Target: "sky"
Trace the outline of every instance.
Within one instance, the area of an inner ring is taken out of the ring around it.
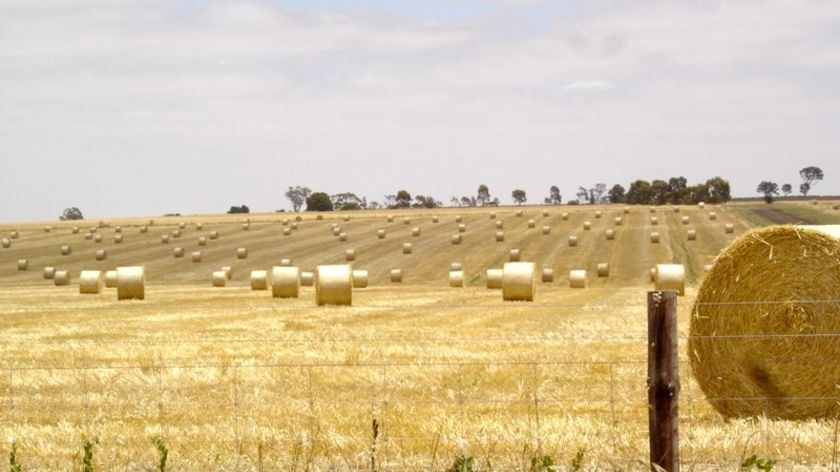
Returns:
[[[292,208],[283,193],[297,184],[328,193],[352,192],[378,202],[402,189],[448,203],[453,196],[474,195],[482,182],[504,203],[511,203],[511,190],[525,189],[529,203],[540,203],[557,184],[565,201],[575,198],[577,187],[685,176],[691,185],[719,175],[731,181],[734,196],[753,196],[760,180],[799,185],[799,168],[815,165],[826,173],[812,193],[840,195],[840,2],[833,0],[550,0],[0,0],[0,221],[55,219],[65,207],[78,206],[87,217],[214,213],[245,203],[255,212]]]

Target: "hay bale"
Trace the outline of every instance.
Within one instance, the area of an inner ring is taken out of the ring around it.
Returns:
[[[390,279],[391,283],[401,283],[403,278],[403,273],[401,269],[391,269],[390,272]]]
[[[50,266],[46,266],[43,270],[43,278],[46,280],[53,280],[55,275],[56,270],[55,267]]]
[[[54,274],[53,280],[55,286],[68,286],[71,281],[71,277],[69,271],[65,270],[57,270]]]
[[[457,228],[459,233],[464,233],[466,230],[466,225],[462,223],[463,224],[459,224]]]
[[[726,418],[757,417],[791,420],[818,418],[834,419],[837,414],[837,389],[840,367],[836,360],[840,351],[837,336],[840,332],[837,301],[840,293],[840,226],[773,226],[753,230],[737,238],[719,254],[700,286],[690,323],[688,350],[693,372],[699,385],[714,408]]]
[[[299,295],[300,279],[300,271],[298,267],[292,267],[274,266],[271,271],[271,282],[272,298],[297,298]]]
[[[179,222],[178,224],[178,228],[182,230],[186,228],[186,222]]]
[[[214,240],[218,239],[219,235],[218,231],[214,230],[213,230],[209,232],[209,238],[210,240]]]
[[[281,258],[279,265],[280,266],[287,267],[291,267],[293,264],[293,260],[290,258]]]
[[[462,263],[460,262],[452,262],[451,261],[449,270],[452,271],[459,271],[463,270]]]
[[[51,226],[47,225],[43,227],[43,231],[46,233],[50,233],[52,229]]]
[[[252,270],[250,278],[251,282],[251,290],[268,290],[268,270]]]
[[[296,222],[301,222],[303,220],[302,216],[298,215],[294,217]]]
[[[352,270],[350,265],[322,265],[316,267],[315,279],[316,303],[318,306],[329,305],[352,305]]]
[[[449,279],[449,286],[455,288],[464,288],[464,275],[463,271],[450,271],[448,281]]]
[[[140,226],[139,232],[142,234],[148,233],[148,227],[146,226],[142,226],[141,228]]]
[[[402,248],[402,253],[405,254],[411,254],[413,249],[412,243],[403,243]]]
[[[576,247],[578,244],[578,240],[577,236],[573,235],[570,235],[568,238],[568,246],[571,247]]]
[[[140,300],[144,300],[145,296],[145,269],[141,266],[133,266],[129,267],[117,267],[117,294],[118,300],[128,300],[133,299]]]
[[[653,216],[651,217],[650,218],[650,224],[653,225],[658,225],[658,217],[654,216]]]
[[[564,221],[569,219],[569,213],[567,212],[562,212],[561,215],[561,219],[564,220]]]
[[[282,231],[282,235],[285,236],[289,236],[292,234],[292,230],[289,228],[283,228]]]
[[[676,213],[680,212],[680,207],[678,206],[674,206],[673,208],[673,212]]]
[[[690,223],[690,219],[689,216],[682,216],[681,218],[681,222],[683,225],[687,225]]]
[[[345,222],[349,222],[351,220],[351,216],[349,215],[344,215],[343,220]]]
[[[228,278],[226,272],[222,270],[212,271],[212,287],[226,287]]]
[[[551,231],[551,230],[550,226],[546,225],[543,225],[541,229],[542,234],[545,235],[549,235]]]
[[[463,216],[461,215],[456,215],[455,218],[455,222],[457,223],[461,223],[463,220]]]
[[[18,271],[24,271],[28,270],[29,263],[27,259],[19,259],[17,262],[17,267]]]
[[[630,212],[630,208],[628,207],[624,207],[623,209],[623,213],[625,214],[629,214]]]
[[[246,231],[250,229],[250,223],[243,223],[242,225],[242,229]]]
[[[602,211],[599,210],[595,212],[595,217],[596,219],[600,219],[602,216]]]
[[[77,226],[74,226],[72,229],[72,234],[79,234],[80,230],[81,229]]]
[[[597,263],[596,268],[597,277],[602,278],[609,277],[610,273],[610,267],[609,263],[603,262],[599,263]]]
[[[6,238],[2,238],[1,240],[0,238],[0,245],[2,245],[2,247],[7,249],[11,247],[11,243],[10,239]]]
[[[451,244],[456,245],[457,245],[461,244],[462,240],[462,236],[459,234],[455,234],[451,236]]]
[[[19,237],[19,232],[15,230],[12,230],[10,233],[9,237],[12,239],[18,239]]]
[[[435,216],[433,216],[431,221],[436,224],[437,223],[439,222],[439,218],[436,214]]]
[[[347,234],[344,232],[340,232],[338,236],[339,237],[339,241],[346,242],[348,238]]]
[[[586,276],[586,270],[571,270],[569,277],[569,284],[570,288],[585,289],[587,285]]]
[[[106,288],[116,288],[118,284],[117,283],[117,270],[110,270],[105,272],[104,283]]]
[[[611,240],[615,240],[615,231],[611,229],[607,229],[605,233],[606,240],[611,241]]]
[[[170,236],[168,235],[161,235],[160,239],[162,244],[168,244],[170,241]]]
[[[207,238],[202,236],[198,238],[198,245],[201,246],[206,246],[207,244]]]
[[[655,274],[655,288],[660,291],[671,290],[678,292],[679,295],[684,295],[685,289],[685,267],[681,264],[657,264]]]
[[[536,224],[536,221],[533,219],[529,219],[527,222],[528,229],[529,228],[535,228]]]
[[[717,215],[716,212],[709,212],[709,220],[715,220],[717,219]]]
[[[503,229],[504,227],[504,222],[501,220],[497,220],[496,219],[495,224],[496,229]]]
[[[203,223],[199,222],[198,221],[195,225],[196,229],[197,230],[199,231],[203,230]]]
[[[123,235],[121,234],[116,234],[114,237],[114,244],[121,244],[123,241]]]
[[[496,212],[492,212],[490,213],[489,214],[489,219],[493,220],[497,218],[497,214]]]
[[[72,247],[68,245],[63,245],[62,247],[61,245],[60,252],[62,256],[65,256],[70,255],[72,252]]]
[[[650,235],[650,241],[652,244],[656,244],[660,242],[660,236],[659,232],[651,232]]]
[[[297,222],[293,222],[290,227],[292,231],[293,230],[295,231],[299,229],[299,224]]]
[[[104,250],[97,250],[95,254],[95,259],[98,261],[102,261],[107,259],[107,251],[103,249]]]
[[[97,270],[82,270],[80,274],[79,287],[80,294],[100,294],[103,283],[103,275],[101,271]]]
[[[239,247],[241,248],[237,248],[236,255],[238,260],[239,259],[246,259],[248,256],[248,249],[244,247]]]
[[[352,270],[353,288],[367,288],[369,281],[369,275],[368,270]]]
[[[614,218],[614,225],[617,226],[621,226],[623,223],[623,218],[621,217],[618,217]]]
[[[332,229],[333,236],[340,236],[342,233],[340,227],[337,226]]]
[[[193,263],[200,263],[202,260],[202,255],[201,251],[195,251],[191,253],[191,259]]]
[[[394,216],[392,215],[388,215],[387,217],[387,221],[388,223],[392,223],[394,220]]]
[[[517,210],[515,214],[517,218],[518,217],[522,217],[524,214],[523,210],[519,209],[520,210]]]
[[[591,230],[591,226],[592,226],[590,221],[584,221],[583,226],[583,230],[587,231],[590,230]]]
[[[379,229],[377,232],[377,238],[380,239],[385,239],[386,235],[386,230],[384,229]]]
[[[486,269],[486,289],[502,289],[503,269]]]
[[[421,234],[421,229],[418,227],[414,227],[412,230],[412,236],[415,237],[419,237]]]
[[[172,235],[173,238],[177,238],[176,239],[181,237],[181,230],[175,229],[177,230],[173,230],[171,235]]]
[[[121,226],[117,226],[114,228],[114,232],[117,233],[122,233],[122,228]]]
[[[225,272],[226,276],[226,277],[228,280],[232,279],[233,272],[232,271],[232,267],[230,266],[223,266],[219,269],[224,272]]]
[[[495,241],[498,242],[504,242],[505,237],[503,231],[496,231],[495,234]]]
[[[93,240],[93,233],[89,232],[87,232],[84,237],[85,240]]]
[[[310,287],[314,285],[314,273],[306,271],[307,272],[300,272],[300,282],[301,286]]]
[[[649,213],[655,213],[656,211],[655,207],[651,206],[649,208]]]
[[[692,229],[689,229],[687,232],[687,240],[690,241],[695,241],[696,239],[697,233],[696,235],[696,230]]]
[[[355,261],[356,257],[356,253],[355,249],[347,249],[345,252],[345,260],[349,262],[351,261]]]
[[[649,271],[649,276],[651,284],[652,283],[654,283],[656,279],[656,275],[657,271],[656,267],[652,267]]]
[[[705,203],[703,202],[699,202],[698,205],[700,209],[704,209],[705,207]]]
[[[319,221],[324,219],[324,216],[322,214],[318,214],[317,216],[316,214],[316,220],[320,220]]]
[[[94,242],[97,243],[101,243],[102,241],[102,235],[100,234],[95,234],[94,237]]]
[[[411,219],[408,217],[404,217],[403,220],[404,225],[409,225],[411,223]]]
[[[534,262],[509,262],[504,264],[503,268],[502,285],[502,296],[504,301],[533,301],[536,289],[536,270]]]
[[[176,258],[181,258],[183,257],[185,252],[183,248],[181,247],[176,247],[174,248],[173,249],[173,256]]]
[[[521,257],[521,253],[520,249],[511,249],[509,252],[509,261],[512,262],[516,262],[520,261]]]
[[[832,209],[835,210],[840,210],[840,205],[836,204],[834,204],[833,206],[832,204]]]
[[[541,279],[543,283],[552,283],[554,280],[554,270],[551,268],[547,267],[543,267],[541,271]]]
[[[546,218],[549,217],[549,211],[547,210],[542,210],[542,217]]]
[[[724,225],[725,233],[730,234],[734,232],[734,225],[730,223],[728,223]]]

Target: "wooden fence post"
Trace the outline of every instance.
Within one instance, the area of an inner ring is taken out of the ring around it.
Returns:
[[[651,471],[679,472],[679,394],[680,390],[677,313],[677,293],[673,291],[650,291],[648,295],[648,388],[649,432]]]

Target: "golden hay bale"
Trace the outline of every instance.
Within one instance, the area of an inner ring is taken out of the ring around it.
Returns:
[[[656,244],[660,242],[660,234],[657,232],[651,232],[650,235],[650,242],[654,244]]]
[[[57,270],[54,274],[53,280],[55,286],[68,286],[71,281],[71,277],[69,271],[63,270]]]
[[[173,248],[173,256],[176,258],[180,258],[184,256],[184,249],[181,247],[177,247]]]
[[[403,243],[402,248],[402,253],[405,254],[411,254],[413,249],[412,243]]]
[[[343,220],[343,221],[348,222],[351,220],[351,216],[349,215],[344,215]]]
[[[597,277],[601,278],[605,277],[609,277],[610,273],[610,267],[609,263],[603,262],[599,263],[597,263],[596,268]]]
[[[543,225],[541,231],[543,235],[549,235],[551,231],[551,230],[550,226],[546,225]]]
[[[117,270],[110,270],[105,272],[104,282],[106,288],[116,288],[118,284],[117,283]]]
[[[0,246],[1,244],[3,248],[10,248],[11,246],[11,241],[7,238],[3,238],[1,239],[0,240]]]
[[[486,269],[486,289],[502,289],[503,269]]]
[[[299,294],[300,280],[300,271],[298,267],[274,266],[271,271],[271,282],[272,298],[297,298]]]
[[[570,288],[577,288],[582,289],[586,288],[587,283],[586,278],[586,270],[571,270],[569,277],[569,284]]]
[[[290,258],[281,258],[279,265],[280,266],[286,267],[290,267],[293,266],[293,260]]]
[[[576,247],[578,244],[578,240],[577,236],[573,235],[570,235],[568,238],[568,246],[571,247]]]
[[[615,231],[611,229],[607,229],[605,233],[606,239],[607,240],[614,240],[615,238]]]
[[[621,217],[616,217],[614,220],[614,225],[617,226],[621,226],[623,223],[623,218]]]
[[[818,418],[837,418],[837,388],[840,366],[836,361],[840,348],[837,340],[840,330],[837,301],[840,293],[840,226],[773,226],[753,230],[737,238],[719,254],[700,287],[691,317],[688,350],[694,376],[713,407],[725,417],[764,417],[791,420]]]
[[[314,285],[314,273],[306,271],[307,272],[300,272],[300,282],[301,286],[310,287]]]
[[[529,219],[527,222],[528,229],[529,228],[535,228],[536,224],[536,221],[533,219]]]
[[[655,213],[656,211],[655,207],[651,206],[649,208],[649,212],[651,213]]]
[[[625,214],[629,214],[630,212],[630,208],[628,207],[624,207],[623,209],[623,213]]]
[[[337,227],[336,225],[336,227],[332,229],[333,235],[336,236],[340,236],[342,233],[340,227]]]
[[[142,226],[141,228],[140,226],[139,232],[142,234],[144,234],[148,232],[148,227],[146,226]]]
[[[541,279],[543,283],[552,283],[554,280],[554,272],[553,268],[543,267],[541,273]]]
[[[201,251],[195,251],[191,253],[191,259],[193,263],[200,263],[202,260],[202,255]]]
[[[433,222],[431,223],[437,223],[439,222],[439,218],[436,214],[435,216],[433,216],[431,221]]]
[[[173,230],[171,235],[172,235],[173,238],[180,238],[181,236],[181,231],[177,229],[175,230]]]
[[[207,244],[207,238],[202,236],[198,238],[198,245],[201,246],[206,246]]]
[[[462,223],[460,224],[459,224],[457,228],[459,233],[464,233],[466,230],[466,225]]]
[[[250,280],[251,278],[251,290],[268,290],[268,270],[252,270]]]
[[[518,217],[522,217],[524,213],[523,214],[523,210],[519,209],[521,210],[517,210],[515,214],[517,218]]]
[[[728,223],[724,225],[725,233],[730,234],[734,232],[734,225],[730,223]]]
[[[549,217],[549,211],[547,210],[543,210],[542,213],[542,215],[544,218]]]
[[[248,256],[248,249],[244,247],[239,247],[241,248],[237,248],[236,254],[238,259],[246,259]]]
[[[561,213],[561,219],[564,220],[564,221],[569,219],[569,214],[570,213],[565,212]]]
[[[302,216],[298,215],[294,217],[296,222],[301,222],[303,220]]]
[[[353,288],[352,283],[352,270],[350,265],[322,265],[316,267],[315,278],[316,303],[318,306],[329,305],[351,305]]]
[[[179,222],[178,224],[178,228],[181,229],[185,229],[186,227],[186,223],[184,222]]]
[[[218,239],[219,235],[218,231],[214,230],[209,232],[209,238],[210,240],[214,240]]]
[[[87,233],[86,233],[84,237],[86,241],[87,240],[92,240],[93,238],[93,233],[89,232]]]
[[[345,252],[345,260],[348,261],[354,261],[356,258],[356,251],[353,249],[347,249]]]
[[[323,220],[324,216],[322,214],[318,214],[317,216],[316,214],[316,220]]]
[[[464,275],[463,271],[449,271],[449,286],[455,288],[464,288]]]
[[[685,289],[685,267],[681,264],[657,264],[655,274],[655,288],[660,291],[671,290],[678,292],[679,295],[684,295]]]
[[[82,270],[80,274],[79,285],[80,294],[99,294],[101,291],[103,283],[103,275],[101,271],[97,270]]]
[[[495,241],[498,242],[504,242],[505,237],[503,231],[496,231],[495,234]]]
[[[226,287],[227,283],[227,274],[224,270],[212,271],[212,287]]]
[[[56,270],[55,267],[50,266],[46,266],[43,270],[43,278],[46,280],[50,280],[54,279],[55,274]]]
[[[653,225],[658,225],[658,217],[654,216],[653,216],[651,217],[650,218],[650,224]]]
[[[61,245],[60,251],[61,255],[66,256],[71,254],[72,252],[72,247],[68,245],[63,245],[62,247]]]
[[[231,266],[223,266],[219,269],[225,273],[228,280],[232,279],[233,272]]]
[[[533,301],[536,289],[536,268],[534,262],[509,262],[504,264],[503,268],[502,285],[502,295],[504,301]]]
[[[114,237],[114,243],[117,244],[121,244],[123,241],[123,235],[121,234],[116,234]]]
[[[79,234],[80,230],[81,229],[77,226],[74,226],[72,229],[72,234]]]
[[[496,229],[503,229],[504,227],[504,222],[501,220],[497,220],[496,219],[495,224]]]
[[[122,233],[122,227],[120,226],[115,226],[114,231],[116,233]]]
[[[380,239],[385,239],[386,235],[386,230],[384,229],[379,229],[377,232],[377,238]]]
[[[161,243],[164,244],[168,244],[170,240],[170,236],[168,235],[161,235]]]
[[[94,235],[94,242],[99,243],[103,242],[102,241],[102,236],[101,234],[98,234]]]
[[[455,220],[456,223],[461,223],[463,220],[463,216],[461,215],[456,215]]]
[[[509,261],[512,262],[519,262],[521,258],[521,253],[520,249],[511,249],[509,252]]]
[[[28,270],[29,263],[27,259],[19,259],[17,262],[17,267],[18,271],[24,271]]]
[[[680,212],[680,207],[678,206],[674,206],[673,208],[673,212],[678,213],[676,212]]]
[[[300,225],[296,222],[292,222],[290,227],[292,231],[293,230],[298,230],[299,226]]]
[[[390,281],[393,283],[402,283],[403,273],[401,269],[391,269],[390,272]]]
[[[454,246],[455,245],[461,244],[462,240],[462,236],[459,234],[455,234],[451,236],[451,242]]]
[[[292,234],[292,230],[289,228],[283,228],[282,231],[283,236],[289,236]]]
[[[387,217],[387,221],[388,223],[392,223],[394,220],[394,216],[392,215],[388,215]]]
[[[369,281],[369,275],[368,270],[352,270],[353,288],[367,288]]]
[[[450,265],[450,271],[459,271],[463,270],[462,263],[460,262],[451,262]]]
[[[596,219],[600,219],[602,216],[602,212],[599,210],[595,212],[595,217]]]
[[[346,233],[344,232],[340,232],[338,236],[339,237],[339,241],[343,241],[343,242],[347,241],[348,237]]]
[[[107,251],[105,250],[97,250],[95,254],[95,259],[98,261],[102,261],[107,259]]]
[[[493,212],[489,213],[489,217],[492,221],[493,220],[497,218],[497,214],[496,212]]]
[[[689,229],[687,232],[687,240],[690,241],[695,241],[697,236],[696,232],[697,231],[693,229]]]
[[[44,226],[43,229],[45,233],[50,233],[52,229],[51,226],[47,225],[48,226]]]
[[[709,215],[709,220],[715,220],[717,219],[717,215],[716,212],[710,212]]]
[[[195,225],[196,229],[197,230],[199,231],[203,230],[203,223],[199,222],[198,221]]]
[[[836,204],[834,204],[833,206],[832,204],[832,209],[835,210],[840,210],[840,205]]]
[[[412,236],[415,237],[419,237],[421,234],[421,228],[417,227],[414,227],[412,230]]]
[[[689,216],[682,216],[681,221],[681,222],[683,225],[687,225],[690,223],[690,219]]]
[[[145,296],[145,269],[141,266],[133,266],[129,267],[117,267],[117,294],[118,300],[130,300],[128,299],[144,300]]]
[[[700,209],[704,209],[705,207],[705,203],[703,202],[699,202],[698,205]]]
[[[583,230],[587,230],[585,231],[591,230],[591,227],[592,225],[590,221],[584,221],[583,226]]]
[[[248,230],[250,229],[250,223],[243,223],[242,225],[242,229],[247,231]]]
[[[19,233],[17,230],[14,230],[10,231],[9,237],[12,239],[18,239],[19,235]]]
[[[408,217],[404,217],[403,220],[404,225],[409,225],[411,223],[411,219]]]

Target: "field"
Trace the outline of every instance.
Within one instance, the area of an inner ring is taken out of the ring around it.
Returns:
[[[0,248],[0,428],[5,456],[15,443],[17,461],[27,470],[79,470],[85,441],[93,442],[92,461],[98,470],[156,470],[156,438],[170,450],[166,470],[447,470],[458,457],[475,457],[475,470],[532,470],[532,458],[549,456],[566,471],[577,454],[584,470],[647,470],[646,291],[650,290],[649,269],[657,263],[685,263],[688,289],[679,302],[683,351],[692,303],[706,266],[735,237],[757,224],[730,207],[657,208],[658,226],[651,225],[648,207],[633,207],[628,215],[618,206],[549,207],[526,208],[519,218],[515,208],[383,211],[325,214],[322,221],[307,213],[289,237],[282,234],[284,214],[250,215],[250,230],[242,229],[242,216],[155,217],[146,234],[139,231],[151,218],[109,219],[100,244],[83,237],[94,221],[85,221],[77,235],[69,222],[0,225],[0,236],[19,231],[8,250]],[[833,421],[789,422],[756,419],[725,422],[707,403],[682,362],[682,459],[687,470],[733,470],[749,455],[777,459],[780,470],[835,470],[837,425]],[[270,268],[286,257],[306,271],[320,264],[343,263],[346,248],[358,251],[354,267],[370,270],[370,288],[354,290],[353,307],[316,307],[313,288],[304,287],[298,300],[271,299],[270,292],[249,290],[249,271]],[[512,248],[522,249],[524,259],[555,270],[555,282],[540,284],[534,303],[502,302],[501,291],[485,289],[484,270],[502,266]],[[80,295],[76,281],[80,269],[110,269],[127,264],[147,267],[147,300],[119,302],[112,288],[99,295]],[[44,265],[72,271],[74,282],[58,288],[41,276]],[[448,264],[461,261],[466,275],[466,288],[447,287]],[[232,265],[234,277],[227,288],[211,288],[211,272]],[[567,277],[570,269],[588,269],[588,289],[569,289]],[[458,214],[466,225],[463,244],[451,245]],[[180,222],[188,223],[180,237],[162,245],[160,235],[171,234]],[[597,279],[594,265],[609,261],[611,276]],[[404,269],[402,284],[388,281],[390,268]],[[220,237],[199,248],[197,238],[218,230]],[[504,221],[505,242],[495,242],[496,220]],[[343,242],[332,234],[330,223],[337,223],[349,237]],[[121,225],[124,243],[113,243],[115,226]],[[96,249],[108,249],[107,261],[94,260]],[[201,249],[203,262],[193,264],[188,254]],[[651,230],[662,234],[659,245],[648,242]],[[175,246],[184,247],[187,257],[173,258]],[[413,242],[413,254],[401,254],[404,242]],[[248,259],[236,259],[239,247],[248,247]],[[566,244],[569,234],[581,239],[577,248]],[[28,271],[16,270],[20,258],[29,260]],[[688,228],[697,230],[697,241],[686,241]],[[617,230],[614,242],[604,238],[605,229]],[[60,246],[71,244],[73,254],[61,256]],[[387,229],[386,239],[376,239],[379,228]],[[724,233],[725,223],[734,224],[735,233]],[[412,227],[421,227],[422,235],[412,238]],[[541,234],[541,225],[551,226],[550,235]]]

